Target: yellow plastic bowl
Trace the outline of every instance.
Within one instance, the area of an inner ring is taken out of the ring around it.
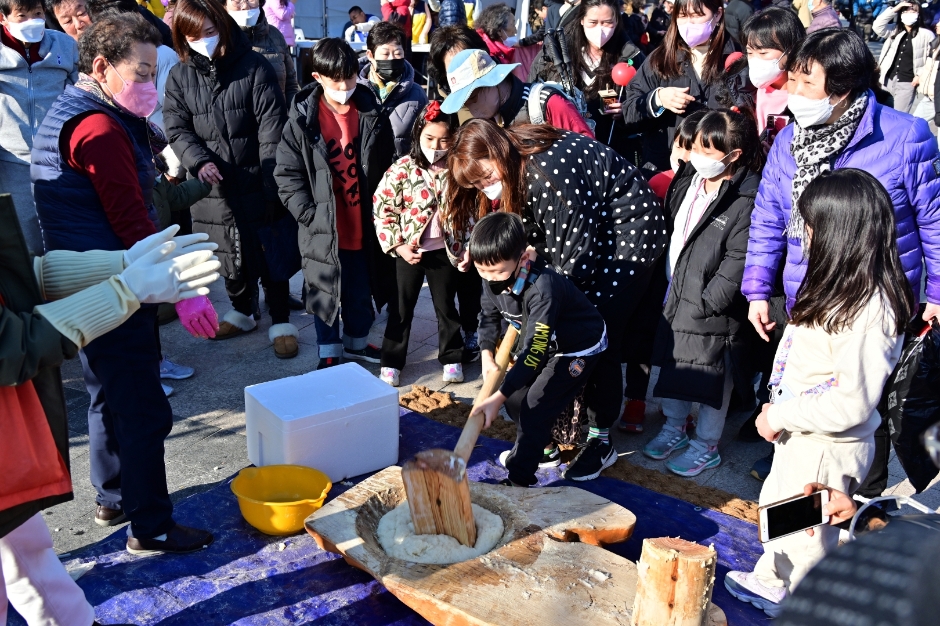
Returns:
[[[231,484],[231,490],[237,498],[242,515],[247,522],[261,532],[271,535],[291,535],[301,530],[307,517],[322,506],[332,485],[328,477],[319,470],[297,465],[273,465],[257,468],[251,467],[241,470]]]

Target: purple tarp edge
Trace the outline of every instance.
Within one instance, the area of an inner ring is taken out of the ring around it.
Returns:
[[[69,562],[95,562],[95,567],[78,581],[102,624],[132,623],[144,626],[197,624],[201,626],[291,624],[378,626],[408,626],[428,623],[396,599],[368,575],[346,564],[340,557],[321,551],[306,533],[285,538],[269,537],[253,529],[242,519],[229,485],[231,476],[207,491],[178,502],[174,517],[184,525],[212,529],[217,539],[209,549],[194,555],[140,558],[124,552],[125,528],[105,539],[72,554]],[[631,509],[638,519],[634,535],[629,541],[610,547],[612,551],[634,561],[638,559],[644,537],[677,536],[714,547],[720,556],[713,601],[726,611],[729,625],[764,624],[769,620],[761,611],[730,597],[722,583],[728,569],[751,569],[762,551],[753,524],[615,479],[602,478],[582,484],[563,481],[560,469],[539,471],[540,485],[575,485]],[[400,459],[405,460],[418,451],[434,447],[452,447],[459,436],[459,430],[402,409]],[[481,437],[470,461],[469,477],[480,482],[496,482],[506,477],[506,471],[495,463],[499,453],[511,446],[507,442]],[[367,477],[363,476],[334,485],[330,499]],[[26,624],[11,612],[10,625]]]

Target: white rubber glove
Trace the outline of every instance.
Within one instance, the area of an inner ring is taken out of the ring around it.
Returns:
[[[128,250],[124,252],[125,267],[129,267],[133,263],[151,251],[170,241],[174,241],[176,245],[175,249],[169,254],[172,258],[200,250],[217,250],[217,244],[207,242],[208,234],[202,233],[173,237],[179,230],[179,225],[173,225],[136,243]]]
[[[129,266],[118,277],[138,299],[141,303],[171,303],[209,293],[208,285],[219,278],[218,269],[222,266],[210,250],[201,250],[174,257],[172,253],[176,248],[176,244],[170,241],[144,255]]]

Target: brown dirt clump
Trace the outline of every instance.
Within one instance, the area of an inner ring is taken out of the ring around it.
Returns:
[[[414,384],[410,392],[400,395],[400,404],[408,409],[419,413],[436,421],[463,429],[470,412],[471,406],[453,398],[448,392],[435,392],[426,387]],[[507,441],[515,441],[516,435],[516,425],[512,422],[508,422],[500,418],[494,421],[490,428],[482,432],[484,436]]]
[[[603,475],[641,486],[656,492],[683,500],[697,506],[711,509],[754,524],[758,521],[758,503],[740,498],[722,490],[700,485],[690,480],[639,466],[624,460],[604,471]],[[411,391],[400,396],[400,404],[406,408],[439,422],[462,428],[470,412],[470,405],[454,399],[449,393],[432,391],[425,386],[413,385]],[[496,419],[489,429],[483,432],[484,436],[507,441],[516,441],[516,428],[514,423]],[[575,454],[573,446],[561,446],[563,463],[570,461]]]

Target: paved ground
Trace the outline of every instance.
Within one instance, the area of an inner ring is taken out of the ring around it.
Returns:
[[[174,427],[165,445],[168,482],[174,501],[208,489],[248,464],[244,417],[244,386],[315,370],[318,359],[313,318],[305,313],[294,313],[291,321],[300,328],[300,355],[292,360],[277,360],[266,335],[271,321],[266,316],[255,333],[224,342],[199,341],[189,336],[177,321],[161,328],[161,335],[166,353],[176,361],[196,368],[196,376],[186,381],[166,381],[176,389],[171,401],[174,413]],[[62,369],[69,411],[72,472],[76,499],[45,512],[58,552],[67,552],[95,542],[114,531],[93,524],[95,493],[89,481],[87,412],[88,398],[85,390],[77,358]],[[470,402],[480,387],[478,362],[465,367],[465,383],[444,385],[440,366],[436,359],[437,327],[426,286],[417,308],[408,363],[402,375],[402,392],[415,383],[450,392]],[[692,480],[756,501],[761,485],[747,474],[752,462],[768,453],[771,444],[738,442],[733,439],[747,413],[730,415],[721,449],[723,465]],[[648,403],[647,432],[642,435],[613,434],[622,461],[662,470],[662,463],[649,460],[639,452],[643,444],[656,434],[662,421],[656,403]],[[892,463],[891,490],[909,494],[912,490],[896,461]],[[211,295],[221,315],[231,307],[219,283]],[[934,487],[917,498],[935,507],[940,506],[940,490]],[[372,330],[372,342],[380,345],[385,316],[379,316]],[[300,292],[299,276],[292,283],[294,293]],[[371,371],[378,373],[378,365],[364,364]]]

